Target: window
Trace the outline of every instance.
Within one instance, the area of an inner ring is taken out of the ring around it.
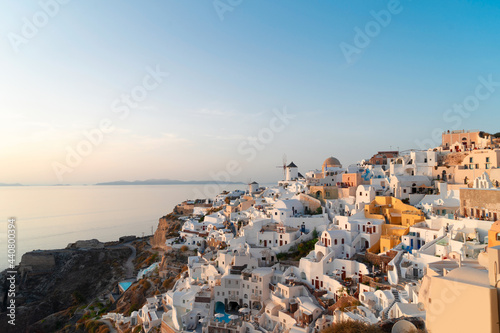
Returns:
[[[470,164],[471,163],[473,163],[473,159],[471,156],[469,159]]]
[[[334,245],[337,245],[337,239],[334,240]]]
[[[341,239],[341,244],[344,244],[344,238]]]

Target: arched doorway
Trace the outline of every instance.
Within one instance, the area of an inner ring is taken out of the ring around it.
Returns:
[[[228,311],[237,311],[239,309],[239,305],[238,303],[234,301],[230,301],[228,304]]]

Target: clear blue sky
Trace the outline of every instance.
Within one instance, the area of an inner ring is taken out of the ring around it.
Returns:
[[[358,48],[360,52],[348,62],[341,49],[342,42],[355,47],[356,28],[374,27],[371,11],[387,10],[389,1],[272,1],[244,0],[219,16],[213,1],[71,1],[55,9],[52,17],[45,15],[38,1],[23,2],[3,0],[0,12],[0,158],[0,181],[36,184],[59,183],[92,183],[102,181],[159,178],[186,179],[211,179],[210,173],[226,169],[227,162],[234,159],[240,168],[230,180],[275,181],[281,176],[279,168],[284,153],[298,165],[301,172],[318,167],[327,156],[336,156],[345,165],[367,158],[378,150],[419,148],[415,141],[429,139],[434,129],[479,129],[490,132],[500,132],[500,86],[495,86],[487,98],[483,98],[468,118],[446,122],[443,118],[446,110],[474,94],[480,77],[500,82],[500,4],[496,1],[400,1],[388,24],[373,32],[368,45]],[[142,83],[148,69],[157,67],[170,74],[122,119],[113,110],[112,103]],[[273,110],[284,108],[296,117],[251,159],[237,148],[249,137],[256,137],[274,116]],[[109,119],[115,128],[89,154],[70,166],[66,161],[68,147],[74,149],[85,139],[83,132],[96,128],[103,119]],[[37,32],[26,36],[26,24],[40,24]],[[59,179],[53,165],[59,166]]]

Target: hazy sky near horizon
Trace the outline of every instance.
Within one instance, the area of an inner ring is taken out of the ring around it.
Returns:
[[[229,180],[266,182],[279,180],[283,153],[304,172],[319,167],[325,158],[335,155],[345,166],[369,157],[379,150],[421,148],[418,143],[432,138],[432,133],[447,129],[478,129],[490,132],[500,132],[500,4],[496,1],[264,1],[260,0],[174,1],[72,1],[54,6],[55,0],[21,2],[2,0],[0,15],[0,183],[48,184],[57,183],[92,183],[105,181],[159,178],[209,180],[224,170],[235,170]],[[294,117],[284,123],[275,114],[285,111]],[[104,123],[113,127],[100,137],[96,131]],[[84,133],[94,133],[92,144]],[[465,103],[465,107],[452,109],[453,105]]]

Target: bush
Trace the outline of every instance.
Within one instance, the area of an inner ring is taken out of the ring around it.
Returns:
[[[180,251],[185,252],[189,250],[188,246],[184,245],[180,248]]]
[[[384,331],[375,325],[368,325],[362,322],[358,321],[348,320],[349,321],[344,321],[336,324],[329,328],[322,331],[321,333],[383,333]]]
[[[314,228],[312,233],[313,239],[317,239],[319,235],[318,234],[318,230],[317,232],[316,228]]]

